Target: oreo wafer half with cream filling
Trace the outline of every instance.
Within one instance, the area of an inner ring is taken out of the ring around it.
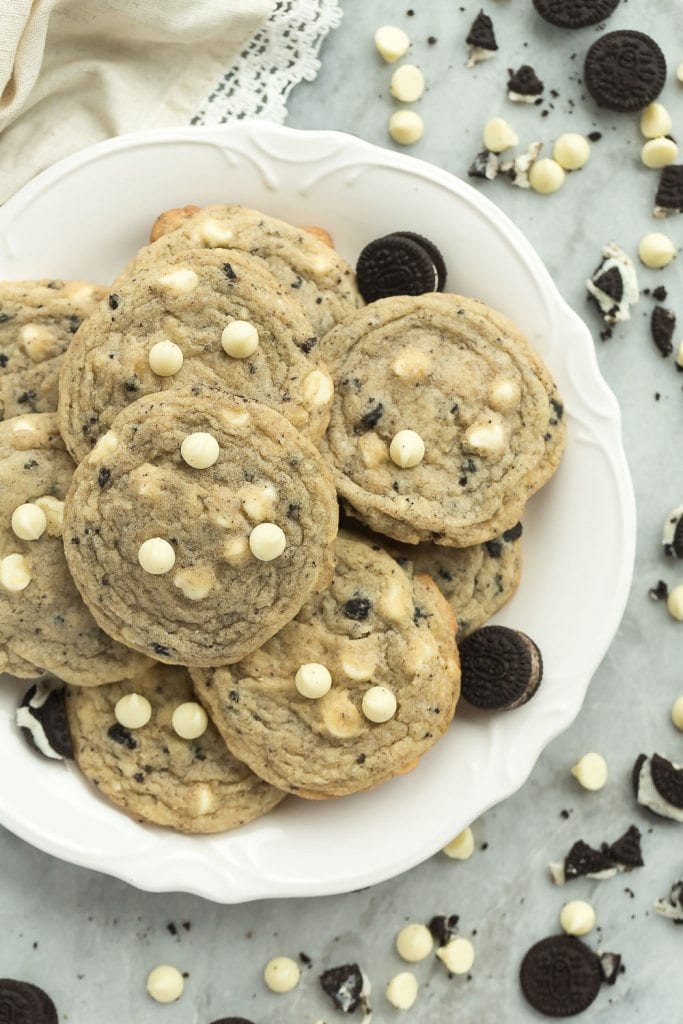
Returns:
[[[683,766],[655,753],[650,757],[641,753],[636,760],[633,771],[633,784],[638,803],[657,815],[683,824]]]
[[[42,679],[27,690],[16,712],[16,722],[30,746],[46,757],[57,760],[73,759],[73,748],[66,715],[63,684],[53,679]]]

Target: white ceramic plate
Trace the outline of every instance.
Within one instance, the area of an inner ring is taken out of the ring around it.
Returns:
[[[536,698],[518,711],[485,716],[462,708],[450,733],[423,759],[417,770],[368,793],[328,802],[287,801],[273,813],[236,832],[217,837],[185,837],[135,823],[103,801],[73,767],[34,757],[13,726],[14,703],[28,684],[6,678],[0,689],[0,821],[25,840],[63,859],[112,874],[146,890],[193,892],[217,901],[236,902],[263,897],[317,895],[347,891],[391,877],[430,856],[489,807],[522,786],[544,746],[576,718],[590,680],[617,629],[628,594],[634,557],[635,506],[621,439],[618,405],[599,373],[589,330],[563,301],[540,260],[514,225],[480,193],[440,169],[335,132],[299,132],[255,121],[230,127],[166,130],[128,136],[90,148],[42,174],[0,210],[0,277],[9,278],[61,277],[108,282],[146,240],[152,219],[163,209],[188,203],[240,202],[299,224],[319,224],[331,232],[341,253],[353,263],[365,242],[395,229],[412,229],[435,240],[447,260],[450,289],[485,300],[517,322],[549,365],[567,405],[568,443],[562,466],[550,484],[531,501],[524,519],[524,568],[521,586],[497,621],[523,628],[540,643],[545,663],[545,679]]]

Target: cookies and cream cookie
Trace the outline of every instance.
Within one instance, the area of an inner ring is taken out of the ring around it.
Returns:
[[[148,660],[118,643],[100,629],[83,602],[69,574],[62,544],[62,522],[64,502],[75,468],[58,432],[56,413],[43,413],[12,418],[0,423],[0,670],[27,678],[38,678],[47,671],[75,685],[90,686],[111,682],[143,670]]]
[[[330,589],[308,600],[294,620],[257,651],[233,666],[192,672],[198,698],[207,709],[233,753],[275,786],[303,797],[318,798],[343,795],[370,788],[412,767],[446,730],[452,718],[460,687],[454,615],[430,577],[417,575],[412,582],[391,557],[364,538],[343,531],[335,544],[336,570]]]
[[[333,467],[338,494],[351,513],[377,532],[412,544],[427,541],[462,548],[493,539],[518,523],[527,499],[547,481],[558,465],[564,442],[563,408],[550,374],[511,322],[479,301],[450,294],[430,294],[413,297],[390,297],[369,305],[329,333],[322,341],[323,355],[336,383],[329,427],[321,450]]]
[[[282,800],[285,795],[263,781],[230,754],[216,728],[197,705],[186,668],[156,665],[137,677],[92,690],[70,687],[66,695],[66,708],[74,755],[79,767],[101,793],[136,820],[166,826],[185,833],[213,833],[235,828],[266,813]],[[193,730],[183,729],[183,724],[193,718],[201,720]]]
[[[337,504],[331,475],[317,450],[283,416],[265,406],[234,399],[219,388],[199,385],[143,397],[123,410],[87,458],[77,467],[64,510],[64,542],[69,566],[82,595],[103,628],[129,646],[162,661],[197,666],[223,664],[243,658],[284,626],[298,611],[309,596],[327,585],[332,576],[334,539],[337,531]]]

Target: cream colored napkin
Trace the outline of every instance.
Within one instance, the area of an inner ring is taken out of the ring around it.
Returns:
[[[0,0],[0,203],[38,172],[62,157],[97,141],[132,130],[187,123],[225,72],[235,55],[271,14],[274,0]]]

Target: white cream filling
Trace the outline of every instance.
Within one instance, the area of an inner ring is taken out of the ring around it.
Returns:
[[[602,249],[603,261],[592,277],[586,281],[586,287],[588,291],[597,301],[606,323],[622,322],[630,319],[630,306],[639,301],[640,295],[638,281],[634,264],[628,255],[615,243],[611,243]],[[621,300],[617,301],[611,296],[595,285],[594,280],[613,267],[619,270],[623,286],[623,294]]]

